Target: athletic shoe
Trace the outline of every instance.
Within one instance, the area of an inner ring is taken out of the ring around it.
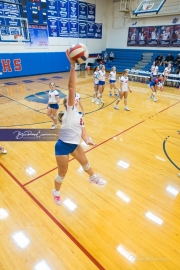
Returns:
[[[109,95],[112,97],[112,96],[111,92]]]
[[[153,99],[155,103],[157,101],[159,100],[156,98]]]
[[[106,181],[100,178],[99,177],[98,175],[94,175],[94,176],[89,178],[89,182],[92,183],[103,186],[106,184]]]
[[[180,173],[178,175],[180,178]]]
[[[96,100],[96,104],[99,105],[99,100]]]
[[[129,111],[131,110],[126,106],[125,105],[124,110]]]
[[[92,98],[92,103],[94,103],[94,98]]]
[[[54,201],[57,205],[61,205],[62,203],[60,195],[56,195],[55,192],[57,190],[53,189],[52,192],[53,198],[54,196]]]
[[[7,152],[4,148],[0,147],[0,153],[5,154],[7,154]]]
[[[104,104],[105,102],[101,99],[100,98],[100,102]]]
[[[114,109],[119,110],[119,109],[118,105],[114,105]]]
[[[153,99],[153,97],[154,96],[150,95],[150,99]]]
[[[114,96],[118,96],[119,95],[115,93]]]
[[[57,128],[57,125],[53,125],[51,128],[51,130],[53,130]]]

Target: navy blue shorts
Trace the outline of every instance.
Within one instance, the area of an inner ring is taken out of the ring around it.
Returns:
[[[79,145],[75,144],[66,143],[60,140],[58,140],[55,145],[55,154],[56,156],[61,155],[68,155],[74,151],[77,147]]]
[[[99,81],[99,85],[105,85],[105,81]]]
[[[110,83],[115,83],[117,81],[115,80],[110,80]]]
[[[48,104],[48,108],[49,107],[53,109],[59,109],[59,105],[57,104]]]
[[[150,82],[150,87],[153,86],[155,87],[156,86],[155,82]]]

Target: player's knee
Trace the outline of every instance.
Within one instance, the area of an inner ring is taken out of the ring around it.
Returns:
[[[62,177],[57,174],[55,177],[55,181],[59,183],[62,183],[65,177]]]
[[[127,101],[127,98],[124,98],[124,101]]]
[[[84,166],[82,166],[83,170],[86,171],[90,169],[91,167],[89,163],[88,163]]]
[[[52,116],[52,117],[55,121],[57,118],[57,116]]]

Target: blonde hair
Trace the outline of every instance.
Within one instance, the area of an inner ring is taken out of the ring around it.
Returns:
[[[56,85],[52,80],[49,84],[49,86],[52,84],[54,84],[55,87]]]

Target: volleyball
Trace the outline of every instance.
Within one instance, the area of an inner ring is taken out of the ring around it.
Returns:
[[[82,64],[88,59],[89,55],[87,47],[84,44],[80,43],[79,44],[75,44],[71,46],[69,53],[69,57],[77,63],[80,64]]]

